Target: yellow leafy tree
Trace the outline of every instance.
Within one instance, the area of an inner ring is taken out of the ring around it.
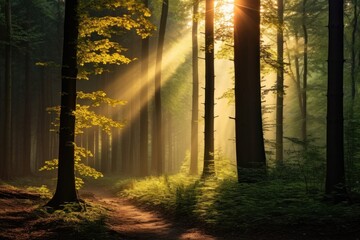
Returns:
[[[118,39],[129,31],[133,31],[142,38],[148,37],[155,27],[149,20],[151,14],[149,9],[139,0],[105,0],[101,1],[91,0],[82,0],[78,10],[80,24],[79,32],[77,60],[79,70],[77,78],[88,80],[91,75],[98,75],[104,73],[109,65],[113,65],[128,64],[133,60],[124,55],[127,49],[119,43]],[[104,91],[98,91],[90,93],[85,93],[78,90],[77,97],[83,104],[77,103],[74,114],[76,118],[75,131],[76,135],[84,133],[84,130],[93,127],[99,127],[108,134],[111,134],[111,128],[123,128],[123,123],[114,120],[105,116],[96,113],[96,109],[104,104],[114,107],[120,105],[124,105],[126,101],[121,101],[109,98]],[[92,152],[75,144],[75,171],[77,172],[76,183],[76,188],[80,189],[84,183],[81,177],[92,177],[96,179],[103,176],[101,172],[83,163],[82,159],[93,156]],[[44,166],[40,168],[40,171],[47,170],[55,170],[58,166],[58,160],[54,159],[45,162]],[[60,106],[48,108],[48,112],[57,112],[57,118],[52,123],[53,127],[53,131],[57,131],[59,124]]]

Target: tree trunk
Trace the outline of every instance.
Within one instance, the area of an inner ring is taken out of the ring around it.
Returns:
[[[205,127],[204,134],[204,158],[203,177],[207,177],[215,174],[214,157],[214,93],[215,89],[214,84],[215,80],[214,69],[214,0],[206,0],[205,28],[205,108],[204,123]]]
[[[356,34],[358,30],[358,0],[354,0],[353,7],[354,8],[353,13],[353,27],[351,37],[351,98],[353,102],[355,100],[356,90]]]
[[[353,0],[353,17],[352,22],[351,45],[351,67],[350,71],[351,85],[351,95],[349,111],[348,125],[346,131],[347,154],[346,167],[351,171],[347,171],[347,176],[346,180],[348,181],[348,185],[350,188],[353,184],[353,173],[352,169],[354,168],[354,161],[355,159],[354,154],[357,149],[355,141],[356,141],[356,132],[357,128],[356,126],[355,111],[354,106],[355,108],[356,86],[356,50],[357,36],[356,36],[358,29],[358,0]]]
[[[12,160],[12,65],[12,28],[11,5],[11,0],[6,0],[4,8],[5,10],[5,18],[6,30],[5,39],[6,43],[5,48],[5,67],[4,71],[5,73],[5,114],[4,127],[2,130],[3,144],[4,144],[3,148],[4,150],[3,154],[1,161],[1,179],[7,179],[10,177]]]
[[[344,158],[343,104],[343,81],[344,45],[343,39],[344,35],[344,25],[343,14],[344,4],[343,0],[329,0],[329,34],[328,57],[328,81],[327,104],[327,158],[326,181],[325,190],[326,194],[337,194],[337,196],[346,194],[345,183]]]
[[[304,36],[304,40],[303,65],[303,78],[302,99],[302,112],[301,110],[302,116],[302,140],[304,143],[304,150],[307,150],[307,86],[308,66],[308,36],[306,18],[307,20],[306,14],[306,10],[307,0],[303,0],[302,15],[302,27]]]
[[[63,204],[70,202],[79,202],[75,185],[74,160],[75,117],[73,113],[76,108],[76,82],[78,69],[77,66],[77,53],[78,25],[79,25],[77,12],[78,4],[78,0],[66,1],[65,6],[64,39],[63,48],[62,71],[62,86],[60,119],[59,138],[59,153],[58,176],[56,191],[52,199],[48,203],[47,205],[58,209]]]
[[[260,0],[235,0],[234,30],[234,52],[235,74],[235,101],[236,147],[236,153],[238,173],[238,180],[241,181],[241,168],[264,168],[266,163],[262,125],[260,77]]]
[[[192,87],[192,113],[191,136],[191,149],[190,170],[190,174],[195,176],[198,172],[198,128],[199,96],[199,88],[198,65],[198,34],[197,36],[198,28],[198,7],[199,3],[198,0],[194,0],[193,5],[193,11],[192,34],[192,78],[193,82]]]
[[[284,53],[283,49],[284,45],[283,30],[284,19],[283,21],[284,9],[284,4],[283,0],[278,0],[277,3],[278,24],[277,31],[277,62],[278,66],[277,71],[277,91],[276,114],[276,161],[279,165],[283,164],[283,114],[284,90]]]
[[[32,94],[31,87],[31,81],[30,74],[31,70],[30,45],[29,43],[26,44],[25,61],[25,101],[24,122],[23,120],[24,128],[24,136],[23,140],[24,146],[24,150],[22,162],[22,176],[27,176],[31,175],[31,131],[32,121],[31,112],[32,114],[31,107],[31,98]]]
[[[160,22],[159,35],[157,50],[156,62],[155,73],[155,110],[154,115],[153,144],[153,149],[152,158],[154,165],[155,175],[162,175],[164,166],[163,162],[164,152],[162,121],[161,88],[162,61],[163,51],[167,19],[168,12],[168,8],[169,0],[163,0],[162,5],[162,9]]]
[[[149,116],[148,111],[148,79],[149,57],[149,37],[142,40],[141,59],[141,78],[142,82],[141,83],[140,106],[141,110],[140,111],[140,164],[141,162],[140,169],[140,176],[146,176],[149,174],[148,153],[148,131],[149,133],[148,124],[148,120]],[[144,0],[145,7],[148,7],[148,0]]]

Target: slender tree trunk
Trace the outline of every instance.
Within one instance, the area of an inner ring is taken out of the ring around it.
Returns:
[[[52,199],[48,203],[47,205],[58,209],[62,204],[69,202],[79,202],[75,185],[74,160],[74,148],[75,126],[75,117],[73,113],[76,108],[76,82],[78,69],[77,66],[77,51],[78,29],[79,24],[77,12],[78,6],[78,0],[71,1],[66,1],[65,6],[64,39],[63,48],[62,71],[62,82],[61,107],[60,118],[59,151],[58,177],[56,191]]]
[[[198,7],[199,3],[198,0],[194,0],[193,5],[193,11],[192,34],[192,77],[193,81],[192,90],[192,113],[191,136],[191,149],[190,170],[190,174],[195,176],[198,172],[198,128],[199,96],[199,88],[198,65],[198,34],[197,36],[198,28]]]
[[[277,74],[277,91],[276,114],[276,160],[279,165],[283,164],[283,113],[284,91],[284,50],[283,52],[284,44],[283,31],[283,27],[284,19],[283,21],[284,9],[284,4],[283,0],[277,0],[278,27],[277,30],[277,61],[278,65]]]
[[[327,158],[326,181],[325,190],[326,194],[330,194],[337,193],[337,196],[346,194],[345,183],[344,156],[343,105],[343,82],[344,44],[343,40],[344,34],[344,23],[343,16],[344,4],[343,0],[329,0],[329,34],[328,57],[328,78],[327,113]]]
[[[355,110],[356,85],[356,44],[357,36],[356,36],[358,29],[358,0],[353,0],[353,17],[352,22],[351,45],[351,60],[350,58],[351,64],[350,74],[351,82],[351,97],[349,110],[349,114],[348,125],[346,130],[347,154],[346,167],[351,171],[347,171],[347,176],[348,186],[351,187],[353,179],[353,171],[350,170],[354,168],[354,154],[356,150],[356,144],[354,140],[356,139],[356,125],[354,116]]]
[[[23,176],[27,176],[31,175],[31,132],[32,120],[31,113],[32,115],[31,106],[31,98],[32,94],[31,89],[31,79],[30,77],[31,67],[30,48],[29,43],[27,43],[25,55],[25,101],[24,122],[23,120],[24,126],[24,150],[22,162],[22,170],[23,168],[22,174]]]
[[[166,132],[167,151],[166,158],[166,166],[165,173],[167,174],[171,174],[173,171],[173,130],[172,119],[173,119],[172,115],[168,110],[166,113],[166,120],[164,124],[165,124]]]
[[[234,52],[235,74],[235,101],[236,147],[236,153],[238,172],[238,180],[241,181],[241,168],[264,168],[266,163],[262,125],[260,77],[260,0],[235,0],[234,31]]]
[[[101,158],[100,168],[101,172],[105,174],[109,172],[109,168],[110,164],[109,163],[110,161],[109,156],[110,158],[109,143],[109,135],[103,131],[99,134],[103,135],[101,137]]]
[[[130,160],[131,156],[130,152],[129,144],[131,141],[130,126],[125,126],[127,127],[123,129],[121,137],[121,160],[122,160],[121,172],[123,175],[128,176],[130,175]]]
[[[353,102],[355,100],[356,92],[356,36],[358,29],[358,0],[354,0],[353,7],[353,27],[351,37],[351,98]]]
[[[214,157],[214,93],[215,89],[214,60],[214,0],[206,0],[205,28],[205,99],[204,132],[204,158],[203,177],[207,177],[215,174]]]
[[[299,108],[301,112],[301,117],[302,115],[303,108],[302,105],[303,105],[302,96],[301,85],[300,72],[299,53],[297,49],[298,49],[298,34],[296,30],[295,31],[295,50],[294,57],[295,71],[295,75],[293,72],[291,65],[291,59],[290,54],[288,51],[289,67],[292,78],[296,85],[296,87],[298,99]]]
[[[303,78],[302,99],[302,139],[304,143],[304,147],[306,151],[307,149],[307,89],[308,67],[308,38],[307,23],[306,10],[307,0],[303,0],[302,15],[302,27],[304,36],[304,40],[303,65]]]
[[[11,0],[6,0],[4,10],[5,8],[5,16],[6,32],[5,39],[6,43],[5,48],[5,101],[5,112],[4,129],[2,129],[2,133],[3,141],[4,147],[3,145],[4,152],[1,161],[2,161],[1,168],[1,179],[7,179],[10,177],[12,161],[12,66],[11,68],[12,60],[12,28],[11,5]]]
[[[153,148],[152,159],[155,165],[155,175],[162,175],[164,166],[163,159],[164,155],[163,142],[162,116],[161,91],[161,85],[162,63],[162,59],[166,27],[168,11],[168,7],[169,1],[167,0],[163,0],[162,5],[162,10],[160,22],[159,35],[157,50],[156,62],[155,73],[155,108],[153,136]]]
[[[142,40],[141,59],[141,80],[142,80],[141,84],[142,88],[141,87],[140,104],[141,109],[140,116],[140,161],[141,165],[140,174],[141,176],[145,176],[149,175],[148,152],[148,131],[149,133],[148,124],[149,124],[148,120],[149,116],[148,109],[148,79],[149,57],[149,37]],[[148,0],[143,0],[146,7],[148,7]]]

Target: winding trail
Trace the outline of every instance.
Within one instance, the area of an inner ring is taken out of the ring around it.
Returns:
[[[92,189],[82,193],[83,197],[90,201],[100,203],[109,210],[108,217],[105,221],[109,229],[124,240],[131,240],[135,239],[144,240],[220,240],[218,238],[208,235],[196,228],[191,228],[165,218],[158,213],[153,211],[145,210],[136,206],[126,199],[115,196],[109,192],[102,189]]]

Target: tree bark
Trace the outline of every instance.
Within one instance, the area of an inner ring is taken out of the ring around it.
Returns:
[[[327,160],[326,179],[325,190],[326,194],[331,194],[335,193],[343,195],[346,193],[345,184],[344,155],[343,106],[343,75],[344,53],[344,23],[343,16],[344,4],[343,0],[329,0],[329,34],[328,57],[328,75],[327,110]]]
[[[79,22],[77,12],[78,4],[78,0],[65,1],[64,44],[63,42],[62,77],[61,106],[60,118],[59,141],[59,153],[58,176],[56,191],[52,199],[46,204],[51,207],[58,208],[65,203],[72,202],[78,203],[79,201],[75,185],[74,160],[74,148],[75,126],[75,117],[73,113],[76,109],[76,82],[78,70],[77,65],[77,52],[78,30]]]
[[[155,73],[155,104],[153,136],[153,149],[152,158],[154,166],[155,175],[162,175],[164,168],[163,159],[164,155],[163,142],[162,116],[161,91],[161,85],[162,63],[162,59],[164,43],[166,28],[169,0],[163,0],[162,5],[162,9],[160,22],[159,35],[157,50],[156,62]]]
[[[215,174],[214,159],[214,93],[215,89],[214,84],[215,80],[214,69],[214,0],[206,0],[205,28],[205,104],[204,127],[204,164],[202,176],[204,178]]]
[[[283,29],[284,19],[283,21],[284,15],[284,4],[283,0],[277,0],[277,15],[278,19],[277,34],[277,62],[278,66],[277,71],[277,90],[276,113],[276,161],[279,165],[283,164],[283,114],[284,104],[283,106],[284,98],[284,46]]]
[[[30,48],[30,44],[28,43],[26,44],[25,61],[25,101],[24,122],[23,120],[24,128],[24,150],[22,162],[22,171],[21,175],[24,176],[29,176],[32,174],[31,171],[31,132],[32,120],[31,113],[32,115],[31,102],[31,98],[32,94],[31,87],[31,77],[30,79],[31,71],[31,65]]]
[[[303,0],[302,11],[302,26],[304,37],[304,42],[303,63],[303,77],[302,98],[302,112],[301,110],[302,116],[302,140],[304,143],[304,150],[307,150],[307,89],[308,67],[308,37],[307,24],[306,20],[307,20],[306,14],[307,14],[306,10],[307,0]]]
[[[2,131],[4,155],[2,156],[1,163],[1,179],[9,179],[11,171],[12,157],[12,65],[12,28],[11,5],[11,0],[6,0],[4,8],[5,10],[5,18],[6,30],[5,39],[6,43],[5,48],[5,70],[4,68],[5,76],[5,114],[4,125]]]
[[[241,168],[264,168],[266,163],[262,125],[260,77],[260,0],[235,0],[234,31],[234,53],[235,75],[235,101],[236,149],[236,153],[238,173],[238,180],[241,181]]]
[[[199,88],[198,65],[198,34],[197,36],[198,28],[198,7],[199,3],[198,0],[194,0],[193,5],[193,11],[192,34],[192,78],[193,82],[192,87],[192,108],[191,141],[191,149],[190,170],[190,174],[195,176],[198,172],[198,128],[199,96]]]
[[[358,0],[354,0],[353,7],[353,24],[352,22],[353,27],[351,35],[351,98],[353,102],[355,100],[356,92],[356,34],[358,30]]]
[[[148,120],[149,116],[148,111],[148,80],[149,58],[149,37],[142,40],[141,59],[141,80],[142,80],[141,84],[142,88],[141,87],[140,104],[141,109],[140,116],[140,159],[141,167],[140,172],[141,176],[146,176],[149,174],[148,151],[148,131],[149,133],[148,124],[149,124]],[[146,7],[148,7],[148,0],[143,0]]]

